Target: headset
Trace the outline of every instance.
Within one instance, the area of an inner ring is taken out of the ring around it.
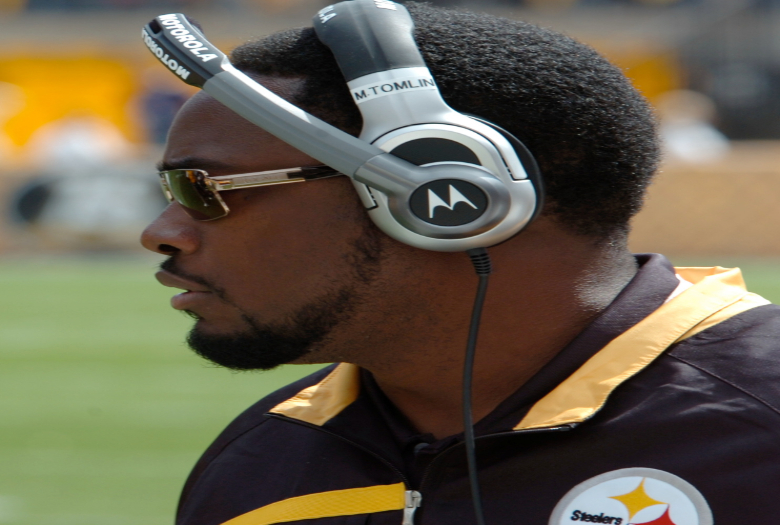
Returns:
[[[444,102],[412,36],[413,22],[405,6],[386,0],[349,0],[324,8],[314,18],[314,28],[319,39],[332,50],[363,119],[363,128],[358,139],[288,103],[233,67],[226,56],[208,41],[181,13],[158,16],[142,30],[146,45],[171,71],[187,83],[200,88],[243,117],[296,148],[349,177],[374,223],[390,237],[418,248],[446,252],[466,251],[495,245],[515,235],[538,215],[544,198],[539,168],[527,148],[508,132],[489,122],[454,111]]]
[[[485,249],[509,239],[529,224],[541,212],[544,194],[541,176],[533,156],[517,138],[491,122],[455,111],[446,104],[413,38],[413,22],[405,7],[389,0],[347,0],[321,9],[312,20],[318,39],[331,49],[364,121],[362,131],[356,138],[290,104],[233,67],[226,56],[214,46],[181,14],[159,15],[143,29],[142,38],[152,53],[182,81],[200,88],[244,118],[301,151],[349,177],[373,222],[390,237],[417,248],[445,252],[468,252],[481,280],[472,313],[464,370],[463,413],[466,453],[477,524],[484,524],[476,466],[471,399],[473,362],[480,318],[492,265]]]

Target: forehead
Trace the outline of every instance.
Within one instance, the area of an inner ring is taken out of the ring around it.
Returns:
[[[176,117],[170,131],[163,159],[166,168],[201,168],[213,172],[208,164],[225,167],[228,171],[241,170],[255,171],[318,164],[318,162],[276,138],[238,115],[205,93],[200,91],[184,105]],[[257,76],[256,80],[281,97],[290,100],[302,81],[297,79]]]

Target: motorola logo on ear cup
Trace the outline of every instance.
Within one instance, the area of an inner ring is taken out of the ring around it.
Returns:
[[[452,179],[441,179],[424,184],[416,189],[410,200],[410,208],[417,217],[426,222],[439,226],[459,226],[475,221],[486,211],[488,204],[488,197],[478,186],[462,180]]]

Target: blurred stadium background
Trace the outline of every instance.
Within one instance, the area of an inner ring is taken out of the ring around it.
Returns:
[[[166,306],[171,292],[156,284],[152,276],[157,260],[141,252],[136,243],[141,229],[163,206],[153,171],[174,113],[192,92],[159,67],[138,39],[142,25],[163,12],[182,11],[199,20],[210,39],[226,50],[249,38],[293,26],[306,25],[316,10],[330,2],[319,0],[0,0],[0,525],[157,525],[172,522],[177,494],[192,463],[215,434],[238,412],[266,393],[313,368],[292,367],[266,374],[235,374],[210,368],[191,356],[181,342],[190,322]],[[780,302],[780,239],[775,230],[780,220],[780,0],[443,0],[434,3],[491,12],[538,22],[590,43],[617,63],[658,109],[667,151],[664,167],[633,227],[632,249],[667,253],[677,264],[741,265],[753,290]]]

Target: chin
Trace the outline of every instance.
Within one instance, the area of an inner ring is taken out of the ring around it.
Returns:
[[[196,354],[219,366],[238,371],[259,370],[270,370],[284,364],[312,362],[306,359],[310,349],[317,341],[299,334],[290,334],[280,330],[263,329],[250,325],[249,329],[230,331],[215,330],[205,320],[199,320],[187,336],[187,342]]]

